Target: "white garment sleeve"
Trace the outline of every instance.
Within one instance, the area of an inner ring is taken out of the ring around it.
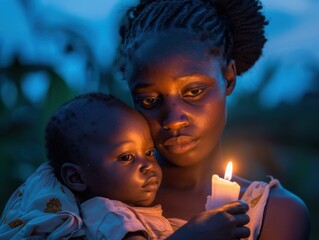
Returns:
[[[83,236],[85,231],[82,228],[82,220],[80,217],[79,208],[72,192],[58,181],[53,172],[53,168],[47,163],[40,166],[35,173],[30,176],[25,183],[18,188],[13,194],[7,203],[1,218],[0,233],[0,239],[53,239],[69,239],[70,237]]]
[[[141,231],[148,237],[145,229],[141,222],[137,219],[133,212],[130,211],[126,206],[126,205],[118,201],[99,197],[95,197],[81,204],[81,213],[85,228],[87,239],[110,240],[121,240],[127,233],[132,232],[136,232]]]
[[[280,185],[279,180],[271,178],[271,180],[269,183],[258,181],[252,182],[243,195],[242,200],[246,201],[249,206],[249,210],[248,210],[247,214],[250,218],[250,222],[246,226],[250,228],[251,233],[249,237],[245,240],[255,240],[259,237],[263,221],[265,207],[269,197],[270,189],[273,187],[279,187]]]

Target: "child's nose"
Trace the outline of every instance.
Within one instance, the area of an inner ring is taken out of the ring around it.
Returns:
[[[153,168],[153,166],[152,162],[149,161],[145,159],[144,158],[141,162],[140,171],[142,171],[140,172],[144,174],[152,170]]]

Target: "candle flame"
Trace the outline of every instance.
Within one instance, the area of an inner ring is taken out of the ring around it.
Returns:
[[[231,161],[229,161],[227,165],[224,177],[224,179],[230,181],[232,177],[232,175],[233,165]]]

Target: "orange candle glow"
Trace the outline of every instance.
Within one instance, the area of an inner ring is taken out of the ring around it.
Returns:
[[[207,196],[207,201],[205,206],[206,210],[216,208],[227,203],[232,202],[238,200],[240,190],[240,186],[235,182],[230,181],[232,177],[232,170],[233,166],[231,160],[227,165],[225,173],[224,178],[220,178],[218,175],[214,174],[212,177],[212,189],[211,196]]]

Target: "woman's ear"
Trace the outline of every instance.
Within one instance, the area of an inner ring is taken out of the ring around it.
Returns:
[[[231,94],[233,91],[235,87],[236,83],[236,77],[237,73],[235,61],[233,60],[232,60],[228,63],[227,67],[226,72],[224,76],[224,78],[226,82],[226,94],[227,96]]]
[[[86,190],[87,188],[87,186],[84,180],[82,175],[82,171],[81,167],[75,164],[71,163],[64,163],[61,168],[60,173],[65,185],[72,190],[78,192],[82,192]]]

